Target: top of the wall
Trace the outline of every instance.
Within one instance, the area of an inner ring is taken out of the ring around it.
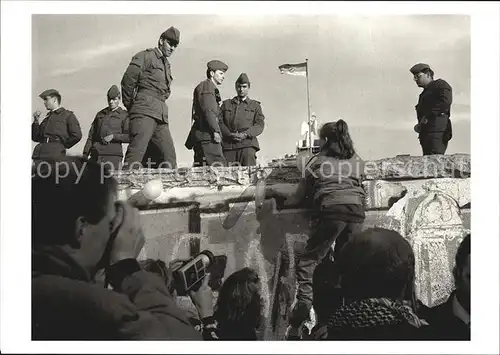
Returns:
[[[293,184],[298,182],[302,175],[295,160],[287,160],[275,161],[267,166],[239,167],[213,168],[209,167],[197,168],[180,168],[176,170],[162,169],[144,169],[128,171],[121,171],[115,174],[120,189],[141,189],[149,180],[160,179],[165,187],[197,187],[243,185],[255,184],[259,179],[265,179],[267,185],[289,183]],[[469,178],[471,174],[470,155],[466,154],[449,155],[413,156],[406,155],[365,162],[365,180],[407,180],[437,178]]]

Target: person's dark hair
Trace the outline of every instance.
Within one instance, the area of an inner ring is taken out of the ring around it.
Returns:
[[[223,338],[242,338],[251,337],[255,335],[255,330],[260,327],[262,320],[263,304],[260,292],[260,280],[258,274],[252,269],[247,267],[235,272],[228,277],[221,287],[215,308],[214,316],[218,323],[218,330]]]
[[[75,233],[76,222],[79,217],[83,217],[88,223],[94,224],[100,221],[107,213],[108,204],[112,194],[116,193],[117,183],[115,179],[111,177],[106,166],[93,162],[81,157],[66,157],[56,161],[41,162],[33,168],[32,179],[32,245],[58,245],[73,244],[77,239]]]
[[[343,120],[341,119],[334,122],[329,122],[323,125],[320,130],[320,138],[326,141],[326,142],[322,149],[326,151],[327,156],[328,156],[340,159],[349,159],[353,157],[355,153],[353,143],[348,130],[348,124]]]
[[[457,250],[455,258],[455,265],[453,271],[454,276],[455,280],[455,284],[459,280],[466,263],[467,259],[470,254],[471,246],[470,238],[470,234],[467,234],[461,242]]]
[[[421,71],[421,72],[425,74],[428,74],[431,78],[432,80],[434,77],[434,72],[433,70],[429,68],[426,68]]]
[[[206,70],[206,75],[207,79],[211,79],[212,75],[211,76],[211,72],[213,72],[213,70],[209,69]]]
[[[341,277],[341,284],[342,292],[347,299],[360,299],[385,297],[395,299],[400,299],[402,295],[407,301],[412,301],[413,297],[415,269],[415,257],[411,246],[398,232],[382,228],[371,228],[351,236],[339,253],[337,263]]]
[[[143,270],[153,273],[161,277],[165,282],[165,284],[170,293],[173,294],[175,290],[173,281],[172,272],[167,266],[165,262],[159,259],[148,258],[148,259],[139,261],[139,264]]]

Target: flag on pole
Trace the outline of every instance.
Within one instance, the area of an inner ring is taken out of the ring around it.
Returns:
[[[306,76],[307,74],[307,62],[302,62],[304,63],[292,64],[285,64],[281,65],[278,67],[281,73],[282,74],[286,74],[298,76]]]

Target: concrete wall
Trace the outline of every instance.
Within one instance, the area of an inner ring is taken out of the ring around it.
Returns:
[[[162,174],[153,171],[132,173],[118,177],[121,186],[120,197],[136,204],[141,210],[142,222],[147,241],[140,258],[162,259],[167,262],[178,258],[185,259],[206,248],[217,255],[226,255],[228,259],[225,276],[246,266],[255,268],[262,277],[267,321],[263,336],[267,339],[281,339],[286,321],[286,311],[291,305],[295,286],[293,265],[294,243],[306,240],[309,234],[309,212],[300,206],[286,205],[278,196],[293,193],[299,177],[296,167],[282,169],[270,168],[232,169],[223,171],[199,170],[184,171],[180,177],[169,172]],[[404,174],[401,169],[390,164],[376,162],[372,165],[379,168],[363,184],[367,192],[365,228],[379,226],[397,230],[410,241],[416,254],[417,294],[424,303],[430,306],[443,302],[453,287],[451,273],[454,255],[458,244],[470,228],[470,171],[462,165],[449,169],[451,158],[444,158],[449,167],[431,176],[424,174]],[[151,179],[160,179],[165,190],[153,201],[147,200],[141,190]],[[426,158],[412,157],[421,167]],[[189,306],[189,301],[180,299],[181,303]],[[258,179],[258,175],[267,177],[264,181]],[[293,260],[285,265],[283,260]]]

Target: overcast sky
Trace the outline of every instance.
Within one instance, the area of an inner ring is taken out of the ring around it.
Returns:
[[[266,126],[264,132],[259,138],[261,149],[257,156],[263,161],[295,152],[295,143],[299,138],[301,122],[307,119],[306,81],[304,77],[281,75],[277,66],[286,63],[298,63],[308,58],[311,108],[322,123],[342,117],[348,122],[357,151],[364,159],[376,159],[403,154],[421,155],[421,149],[413,129],[416,120],[414,108],[421,90],[414,83],[408,69],[417,62],[429,63],[438,78],[444,78],[453,88],[452,121],[454,125],[454,136],[446,153],[470,153],[470,23],[469,16],[446,15],[392,16],[359,17],[279,15],[251,16],[173,15],[34,15],[32,19],[33,109],[45,109],[37,94],[48,88],[56,88],[62,93],[64,107],[74,111],[81,124],[84,139],[69,152],[74,154],[81,153],[92,121],[99,110],[106,106],[106,92],[112,84],[119,85],[123,74],[133,55],[141,50],[155,46],[160,33],[172,25],[180,29],[182,42],[170,60],[173,74],[172,93],[168,100],[170,125],[180,165],[191,165],[192,153],[183,146],[190,126],[193,87],[205,78],[206,62],[218,58],[230,66],[220,91],[223,99],[235,96],[234,83],[241,72],[246,72],[252,84],[249,96],[262,102]]]

